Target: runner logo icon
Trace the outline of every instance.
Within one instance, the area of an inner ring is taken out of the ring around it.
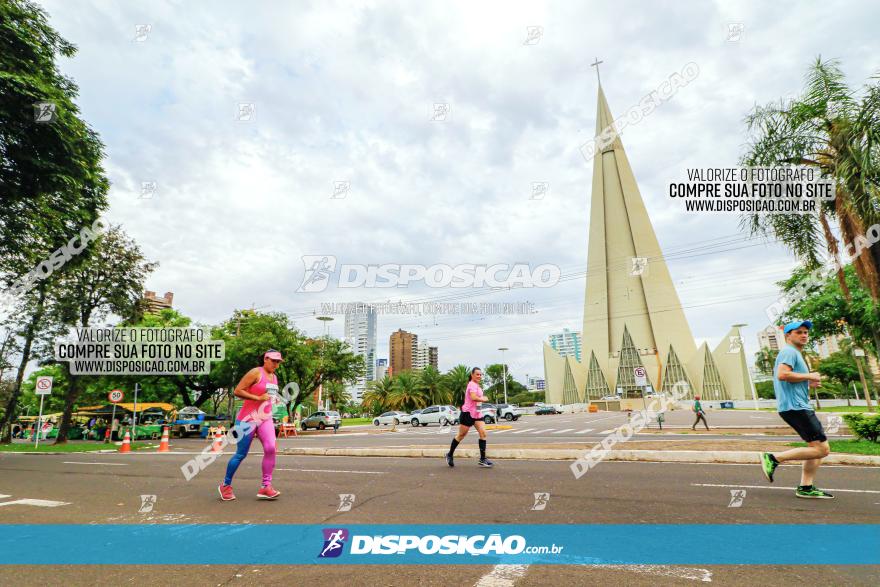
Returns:
[[[342,555],[345,541],[349,538],[349,530],[342,528],[326,528],[322,530],[324,537],[323,547],[318,557],[321,558],[333,558]]]

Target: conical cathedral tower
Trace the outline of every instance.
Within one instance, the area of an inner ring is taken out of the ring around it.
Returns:
[[[739,374],[740,357],[730,357],[731,368],[720,369],[717,353],[699,353],[619,136],[613,134],[610,141],[597,142],[594,154],[582,340],[583,363],[577,363],[573,357],[562,357],[546,344],[544,353],[547,400],[553,403],[585,403],[609,394],[626,396],[641,395],[641,389],[635,385],[634,367],[644,367],[653,390],[664,390],[676,382],[665,379],[685,380],[699,391],[704,383],[711,385],[712,399],[744,396],[746,382],[722,382],[720,373]],[[598,92],[596,136],[607,135],[614,121],[600,84]],[[571,384],[579,380],[585,383],[577,392],[577,401],[572,401]],[[699,377],[688,376],[694,368],[700,371]],[[572,369],[581,371],[580,377],[571,375]],[[721,343],[728,349],[728,340]]]

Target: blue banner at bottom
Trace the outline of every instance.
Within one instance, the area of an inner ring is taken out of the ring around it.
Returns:
[[[6,525],[0,525],[0,564],[84,564],[97,565],[198,564],[544,564],[585,565],[670,564],[849,565],[880,564],[880,525],[801,524],[797,525],[287,525],[221,524],[193,525],[159,524],[149,525]]]

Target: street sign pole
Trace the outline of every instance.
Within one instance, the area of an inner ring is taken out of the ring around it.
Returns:
[[[137,417],[137,399],[139,387],[139,383],[135,383],[134,392],[134,405],[133,422],[135,433],[136,435]]]
[[[41,420],[45,395],[41,395],[39,414],[35,431],[36,440],[35,445],[35,450],[39,445],[39,440],[42,426],[41,424]]]
[[[110,426],[110,436],[104,442],[108,442],[112,441],[113,428],[113,424],[115,420],[115,416],[116,404],[114,403],[111,417]]]

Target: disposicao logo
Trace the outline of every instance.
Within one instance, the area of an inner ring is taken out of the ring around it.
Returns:
[[[332,558],[339,557],[343,551],[345,542],[349,536],[348,530],[343,528],[324,528],[322,530],[324,537],[323,547],[318,556],[320,558]]]

